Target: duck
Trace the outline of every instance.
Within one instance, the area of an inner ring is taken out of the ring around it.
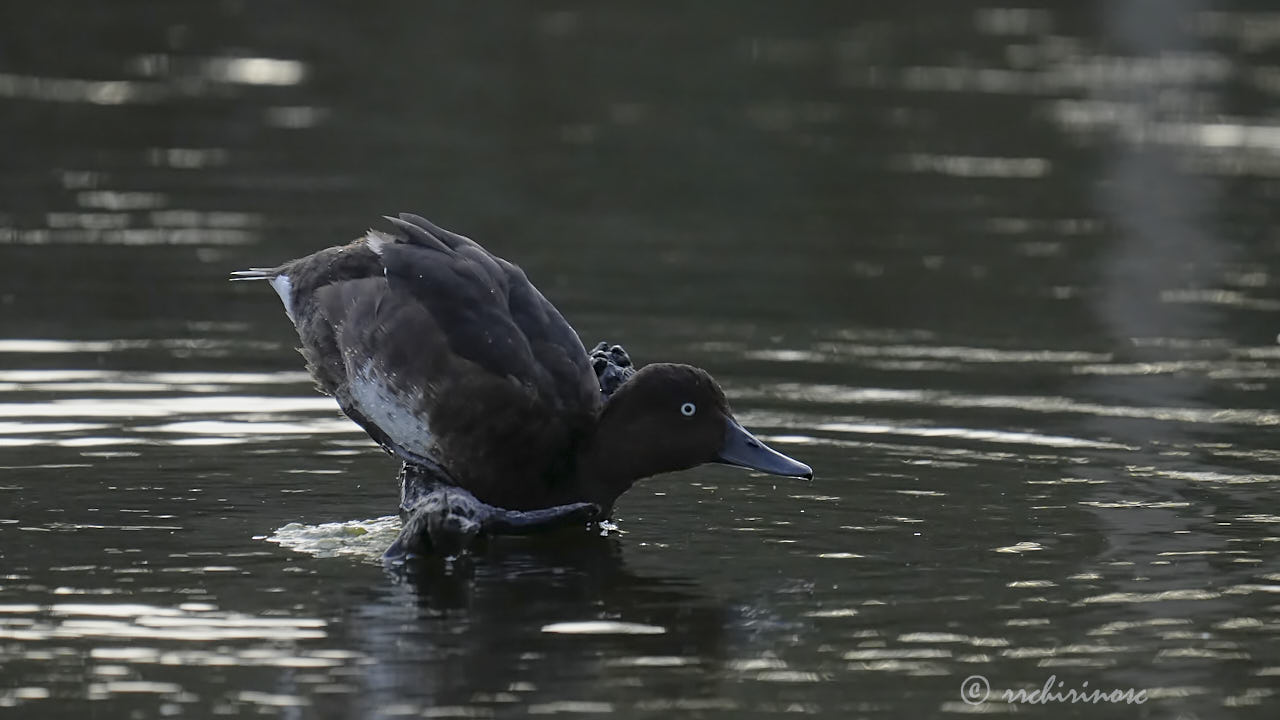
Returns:
[[[298,336],[306,366],[318,389],[336,400],[341,411],[402,464],[400,511],[407,516],[395,553],[458,550],[479,534],[525,532],[582,521],[609,519],[618,498],[642,479],[716,462],[767,474],[813,479],[812,468],[761,443],[735,419],[721,387],[707,371],[687,364],[660,362],[635,367],[623,347],[602,342],[590,353],[569,323],[518,266],[491,253],[476,242],[412,213],[386,216],[390,231],[370,230],[356,240],[274,266],[232,272],[232,280],[264,280],[275,290]]]

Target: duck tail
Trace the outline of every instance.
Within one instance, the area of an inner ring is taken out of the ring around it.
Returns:
[[[276,277],[279,273],[279,268],[251,268],[246,270],[232,271],[230,281],[258,280],[270,280]]]

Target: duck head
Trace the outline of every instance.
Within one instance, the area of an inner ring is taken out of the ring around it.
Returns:
[[[772,449],[754,437],[736,421],[718,384],[706,371],[688,365],[657,363],[644,366],[613,394],[601,412],[595,432],[580,468],[592,477],[582,478],[592,484],[604,482],[611,485],[612,497],[602,499],[607,507],[637,479],[709,463],[722,463],[771,474],[812,479],[812,468]]]

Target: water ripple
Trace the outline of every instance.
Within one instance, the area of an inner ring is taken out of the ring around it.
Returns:
[[[278,641],[325,638],[327,622],[316,618],[265,617],[212,610],[191,611],[176,607],[161,607],[137,604],[56,604],[44,606],[8,606],[4,616],[8,621],[0,625],[0,639],[27,641],[121,638],[137,640],[211,641],[254,639]],[[12,618],[19,613],[30,615],[16,624]],[[139,647],[135,652],[149,652]]]

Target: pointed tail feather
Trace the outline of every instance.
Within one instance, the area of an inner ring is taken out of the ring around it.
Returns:
[[[251,268],[246,270],[232,271],[230,281],[255,280],[269,280],[275,277],[279,273],[279,268]]]

